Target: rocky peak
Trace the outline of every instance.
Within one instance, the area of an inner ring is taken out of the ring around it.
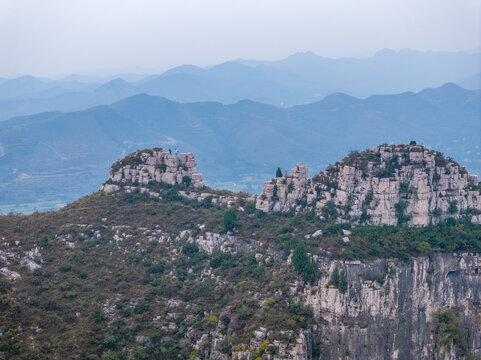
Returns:
[[[301,164],[291,171],[291,175],[273,179],[265,183],[262,194],[257,197],[256,208],[266,212],[276,211],[285,212],[290,211],[315,210],[320,216],[337,217],[338,222],[350,221],[376,225],[389,225],[406,224],[412,226],[424,226],[435,223],[450,217],[457,218],[468,218],[474,223],[481,223],[481,188],[477,176],[469,174],[465,168],[440,153],[421,145],[381,145],[362,152],[353,152],[340,162],[330,166],[310,179],[295,174],[307,174],[307,168]]]
[[[192,153],[182,153],[179,157],[160,148],[155,148],[139,151],[135,151],[124,158],[114,163],[111,168],[109,174],[109,184],[104,185],[104,190],[109,190],[106,188],[118,187],[118,184],[131,184],[146,185],[150,182],[162,182],[171,185],[185,184],[190,185],[195,188],[199,188],[203,186],[203,179],[202,174],[196,173],[196,163]]]

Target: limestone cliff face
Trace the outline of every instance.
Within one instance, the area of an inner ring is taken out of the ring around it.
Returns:
[[[329,278],[325,277],[315,286],[308,286],[304,288],[305,301],[313,307],[315,316],[321,319],[309,334],[314,343],[318,342],[322,344],[322,358],[331,359],[462,359],[470,355],[474,358],[481,356],[481,320],[480,316],[481,296],[481,283],[480,278],[481,256],[472,254],[438,254],[429,258],[418,258],[409,263],[397,261],[349,262],[339,263],[327,260],[322,266],[328,271],[332,271],[336,266],[345,270],[349,286],[345,294],[328,284]],[[457,332],[460,336],[453,345],[448,338]],[[305,354],[297,359],[311,357]]]
[[[109,179],[114,186],[104,185],[104,190],[118,190],[116,184],[134,184],[145,185],[151,182],[161,182],[172,185],[181,184],[186,178],[190,179],[190,184],[195,188],[203,187],[203,179],[202,174],[196,173],[196,163],[192,153],[181,154],[177,156],[159,148],[155,149],[132,152],[126,157],[114,163],[110,170]]]
[[[297,282],[291,285],[291,294],[301,298],[313,308],[316,324],[310,329],[300,331],[292,343],[278,345],[279,353],[269,359],[289,359],[296,360],[313,359],[402,360],[433,359],[437,360],[478,359],[481,355],[481,285],[480,276],[481,258],[478,254],[437,254],[430,257],[418,258],[406,263],[398,260],[378,260],[366,262],[345,262],[325,259],[318,262],[325,275],[313,286]],[[346,273],[348,288],[343,292],[329,284],[330,276],[336,267]],[[261,335],[255,331],[248,346],[253,346],[270,334],[261,328]],[[249,358],[245,352],[233,352],[233,359]]]
[[[423,146],[416,145],[410,146],[404,145],[386,146],[374,147],[362,153],[352,153],[346,159],[329,167],[312,178],[307,180],[307,168],[300,163],[290,175],[274,179],[265,183],[262,194],[257,197],[256,207],[266,212],[273,211],[287,212],[293,209],[299,211],[306,207],[315,210],[321,215],[327,209],[334,209],[339,216],[339,221],[354,221],[375,225],[394,225],[402,223],[412,226],[423,226],[436,223],[449,217],[458,218],[466,217],[476,224],[481,224],[481,189],[477,176],[469,174],[464,167]]]

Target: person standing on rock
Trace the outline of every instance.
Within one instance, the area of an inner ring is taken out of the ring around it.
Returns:
[[[175,149],[175,155],[178,156],[179,156],[179,152],[180,153],[178,149],[176,147]]]
[[[169,154],[172,154],[172,150],[169,148],[168,152],[169,150]]]

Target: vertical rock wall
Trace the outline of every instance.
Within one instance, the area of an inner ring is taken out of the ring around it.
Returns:
[[[348,281],[348,289],[344,294],[334,287],[328,285],[329,277],[325,277],[315,286],[304,287],[304,294],[307,303],[311,305],[320,324],[312,332],[315,342],[320,343],[324,359],[462,359],[481,357],[481,259],[480,255],[464,254],[436,254],[430,258],[426,257],[415,259],[409,263],[382,260],[364,263],[358,262],[326,262],[322,266],[331,273],[336,266],[345,270]],[[459,333],[460,338],[450,345],[448,327]]]

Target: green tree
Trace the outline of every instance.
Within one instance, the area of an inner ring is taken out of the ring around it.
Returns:
[[[330,281],[329,283],[337,288],[339,285],[339,278],[340,280],[339,270],[337,266],[336,266],[331,275]]]
[[[191,183],[191,178],[188,176],[183,176],[182,180],[182,184],[183,184],[187,187],[189,187]]]
[[[347,291],[348,287],[347,277],[346,274],[345,270],[342,270],[340,274],[339,281],[339,290],[341,293],[345,293]]]
[[[451,202],[449,206],[448,211],[450,214],[454,214],[458,212],[458,209],[456,201],[452,201],[454,202]]]
[[[282,171],[280,168],[279,166],[276,172],[276,177],[281,177],[283,176]]]
[[[294,267],[301,277],[305,282],[313,283],[317,280],[319,271],[316,263],[311,260],[308,255],[304,244],[305,243],[301,242],[296,245],[292,257],[292,262]]]
[[[416,249],[420,254],[420,255],[424,256],[428,255],[432,253],[432,249],[430,244],[429,243],[425,241],[421,241],[416,247]]]
[[[416,145],[417,144],[416,141],[412,140],[411,140],[409,144],[410,145]]]
[[[227,210],[224,214],[223,217],[223,221],[224,227],[226,231],[232,231],[236,225],[235,222],[237,220],[237,216],[235,212],[231,210]]]
[[[119,360],[118,356],[115,353],[111,352],[107,352],[105,355],[104,353],[103,360]]]

